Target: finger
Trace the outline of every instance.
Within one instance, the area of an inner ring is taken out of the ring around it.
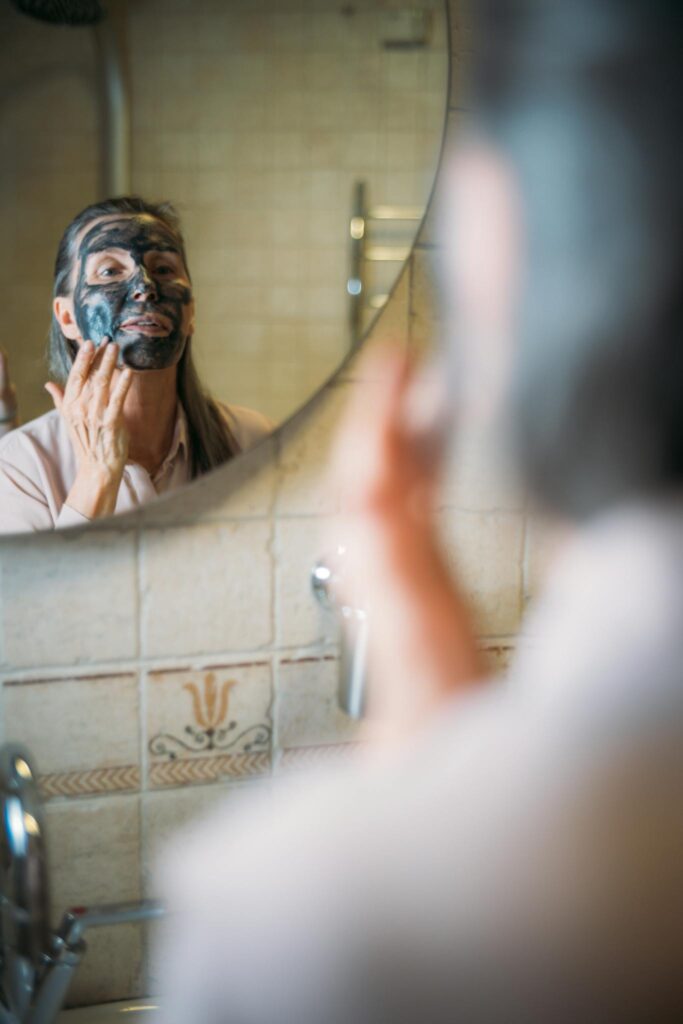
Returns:
[[[4,349],[0,349],[0,394],[7,388],[10,380],[8,359],[7,354]]]
[[[115,367],[119,349],[118,345],[111,342],[111,338],[105,337],[97,353],[96,360],[91,371],[91,375],[95,378],[110,380]]]
[[[122,371],[115,385],[112,390],[105,416],[105,422],[108,426],[114,424],[119,418],[122,412],[125,400],[133,380],[133,372],[129,367],[125,367]]]
[[[99,344],[96,346],[93,364],[93,370],[101,365],[105,354],[111,341],[111,337],[108,335],[104,335]]]
[[[88,378],[95,353],[95,348],[91,341],[86,340],[80,346],[68,377],[64,394],[64,399],[69,402],[79,397]]]
[[[109,401],[111,380],[115,368],[119,350],[117,344],[108,344],[98,367],[92,372],[92,381],[93,393],[90,405],[90,415],[96,419],[101,419]]]
[[[64,392],[58,385],[52,382],[48,382],[43,386],[50,396],[57,411],[61,411],[64,398]]]

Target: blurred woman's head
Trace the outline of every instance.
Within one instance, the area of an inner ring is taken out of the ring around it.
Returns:
[[[512,431],[522,468],[535,496],[552,511],[574,517],[589,516],[616,502],[681,487],[683,483],[683,205],[680,186],[683,158],[678,134],[683,112],[683,10],[672,0],[525,0],[478,0],[473,6],[475,37],[470,99],[474,144],[464,134],[453,168],[456,301],[465,367],[475,365],[470,380],[494,391],[505,384]]]

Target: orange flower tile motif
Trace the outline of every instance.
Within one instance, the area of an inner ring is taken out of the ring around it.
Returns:
[[[209,782],[222,778],[261,775],[270,772],[272,727],[270,713],[272,695],[270,663],[258,663],[214,667],[206,670],[177,670],[150,673],[147,682],[149,784],[154,787]]]
[[[227,714],[229,693],[230,689],[236,685],[236,680],[230,679],[223,681],[219,688],[215,682],[215,672],[207,672],[204,676],[202,683],[203,693],[196,682],[186,682],[182,688],[191,693],[194,718],[197,725],[213,735],[215,729],[223,723]]]

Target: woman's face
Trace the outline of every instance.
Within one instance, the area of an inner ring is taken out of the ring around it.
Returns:
[[[88,338],[98,346],[106,335],[120,346],[121,362],[136,370],[160,370],[177,364],[194,329],[194,307],[191,285],[178,238],[165,223],[148,214],[101,217],[85,226],[78,239],[71,300],[56,301],[55,310],[65,334],[80,342]]]

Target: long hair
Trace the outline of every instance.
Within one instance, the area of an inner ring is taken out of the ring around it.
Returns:
[[[223,417],[217,404],[201,385],[192,356],[189,338],[177,369],[177,395],[187,417],[190,451],[191,477],[195,478],[227,461],[241,450]],[[83,229],[89,222],[103,216],[148,214],[161,221],[173,231],[179,241],[181,254],[186,267],[185,247],[176,211],[169,202],[150,203],[137,196],[125,196],[103,200],[89,206],[80,212],[67,227],[59,244],[55,265],[53,297],[71,297],[73,270],[76,254],[76,240]],[[53,312],[48,341],[48,364],[50,375],[60,384],[65,384],[77,351],[76,343],[66,338]]]

